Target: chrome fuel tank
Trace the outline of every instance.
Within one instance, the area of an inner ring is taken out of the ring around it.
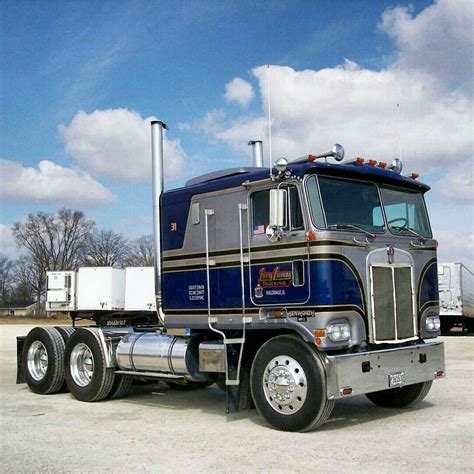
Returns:
[[[194,378],[199,378],[198,343],[191,338],[169,336],[165,334],[153,332],[146,332],[142,333],[133,333],[125,335],[117,346],[116,353],[116,357],[117,365],[123,370],[141,372],[158,372],[169,373],[179,375],[190,375]]]

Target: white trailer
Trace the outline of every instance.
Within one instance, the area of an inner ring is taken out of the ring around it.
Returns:
[[[154,267],[129,267],[122,269],[107,267],[82,267],[77,271],[47,271],[47,282],[46,309],[52,312],[65,312],[69,314],[73,321],[80,319],[88,319],[108,325],[121,326],[128,324],[132,318],[138,325],[141,319],[144,323],[156,320],[156,305]]]
[[[439,296],[440,304],[440,317],[443,331],[449,331],[454,325],[461,324],[470,331],[474,330],[474,274],[466,266],[461,263],[439,263],[438,268]]]

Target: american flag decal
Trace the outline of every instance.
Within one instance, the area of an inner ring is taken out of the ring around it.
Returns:
[[[265,225],[261,224],[263,225],[258,225],[254,226],[253,233],[254,235],[258,235],[266,233],[265,232]]]

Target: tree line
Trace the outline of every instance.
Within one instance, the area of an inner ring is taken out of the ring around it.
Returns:
[[[120,233],[104,229],[98,229],[95,222],[86,218],[83,212],[64,208],[55,213],[39,212],[35,214],[29,214],[26,220],[13,224],[12,232],[21,255],[18,259],[13,260],[5,256],[0,256],[0,304],[4,306],[13,302],[35,301],[39,309],[46,290],[46,271],[76,270],[81,266],[110,266],[114,267],[139,266],[154,266],[153,239],[151,235],[146,235],[134,240],[130,240]]]

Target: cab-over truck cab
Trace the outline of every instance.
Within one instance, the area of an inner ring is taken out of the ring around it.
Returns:
[[[336,399],[361,394],[382,407],[404,407],[424,399],[434,379],[444,376],[444,345],[435,339],[439,334],[436,251],[423,196],[429,187],[401,174],[398,162],[389,170],[385,164],[359,159],[338,164],[310,155],[290,163],[280,158],[272,170],[258,167],[227,170],[192,179],[182,188],[162,193],[162,124],[154,121],[154,190],[157,267],[157,296],[161,327],[144,328],[94,328],[77,330],[65,341],[65,375],[68,386],[77,399],[92,401],[123,392],[124,381],[134,377],[160,379],[195,387],[216,382],[227,391],[227,412],[255,406],[271,425],[282,430],[305,431],[321,425],[329,416]],[[34,366],[35,338],[27,337],[22,350],[24,374],[31,388],[29,368]],[[109,387],[97,382],[101,373],[110,373]],[[340,148],[332,156],[341,158]]]

